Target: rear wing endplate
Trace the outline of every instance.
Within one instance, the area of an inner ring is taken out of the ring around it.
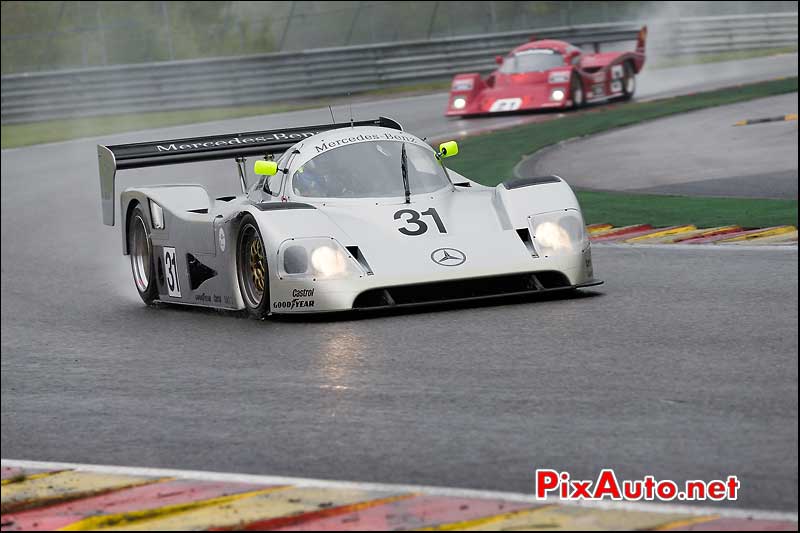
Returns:
[[[296,143],[303,139],[324,131],[355,126],[376,126],[402,130],[400,123],[385,117],[381,117],[374,120],[251,132],[238,133],[108,146],[98,145],[98,155],[103,223],[113,227],[115,220],[115,177],[118,170],[242,157],[252,155],[262,156],[284,152]]]

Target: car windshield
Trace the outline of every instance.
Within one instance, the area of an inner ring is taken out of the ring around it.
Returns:
[[[510,74],[544,71],[564,65],[563,55],[549,49],[535,49],[520,52],[505,58],[502,65],[499,70],[503,73]]]
[[[441,165],[431,150],[413,144],[394,141],[369,141],[337,147],[314,157],[295,172],[292,184],[295,195],[316,198],[368,198],[401,197],[405,195],[401,163],[401,151],[404,143],[407,157],[409,187],[411,194],[427,193],[439,190],[450,184]]]

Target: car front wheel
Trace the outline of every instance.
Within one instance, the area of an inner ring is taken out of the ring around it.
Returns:
[[[262,237],[255,219],[250,215],[246,215],[242,220],[237,241],[237,272],[241,295],[248,313],[255,318],[262,319],[269,314],[269,274],[267,258]]]
[[[570,94],[572,102],[572,107],[576,109],[583,107],[585,101],[585,97],[582,85],[577,75],[573,75],[571,79],[570,88]]]

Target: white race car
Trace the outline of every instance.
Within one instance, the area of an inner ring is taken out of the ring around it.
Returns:
[[[577,199],[566,182],[555,176],[511,179],[491,189],[447,169],[443,161],[459,153],[456,142],[442,143],[437,151],[390,119],[382,118],[372,121],[98,147],[101,192],[104,224],[115,225],[115,173],[122,169],[229,158],[236,160],[242,192],[237,196],[213,198],[202,185],[164,185],[124,189],[120,198],[123,252],[129,255],[136,288],[147,305],[156,301],[246,311],[261,319],[272,313],[310,313],[395,307],[587,287],[601,283],[594,279],[589,241]],[[259,178],[248,184],[245,157],[256,157],[254,171]]]

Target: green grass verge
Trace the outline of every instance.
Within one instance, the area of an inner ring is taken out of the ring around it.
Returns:
[[[204,122],[255,115],[297,110],[306,107],[286,105],[287,106],[261,106],[226,108],[207,108],[162,112],[100,116],[6,125],[2,125],[2,148],[12,148],[100,135],[194,123]]]
[[[193,109],[159,112],[98,116],[6,125],[2,126],[1,145],[3,149],[116,133],[253,116],[293,111],[348,103],[351,99],[347,97],[308,100],[295,103],[254,106],[222,107]],[[451,82],[435,82],[388,88],[358,94],[351,96],[354,102],[366,97],[378,97],[398,94],[447,90]],[[330,116],[326,114],[320,116],[320,122],[325,122]]]
[[[664,227],[691,223],[703,228],[707,228],[733,224],[737,224],[746,228],[758,228],[782,225],[797,225],[798,213],[798,204],[796,200],[782,200],[735,198],[697,197],[634,194],[590,191],[576,191],[587,224],[600,223],[607,223],[619,226],[648,223],[656,227]]]
[[[723,52],[707,54],[702,54],[687,56],[679,56],[672,58],[661,58],[647,64],[647,68],[667,68],[697,64],[704,64],[716,62],[731,61],[756,58],[774,55],[797,52],[798,48],[795,46],[789,46],[785,47],[781,47],[762,49]]]
[[[536,123],[467,138],[460,142],[459,154],[448,166],[488,186],[495,186],[513,175],[513,168],[523,157],[544,147],[564,140],[597,133],[679,113],[797,91],[798,77],[784,79],[641,103],[632,103],[598,108],[582,114],[551,121]],[[618,225],[649,223],[661,226],[690,223],[705,227],[727,224],[737,224],[748,227],[759,227],[784,224],[797,224],[797,201],[643,195],[583,191],[578,193],[588,223],[607,223]]]

